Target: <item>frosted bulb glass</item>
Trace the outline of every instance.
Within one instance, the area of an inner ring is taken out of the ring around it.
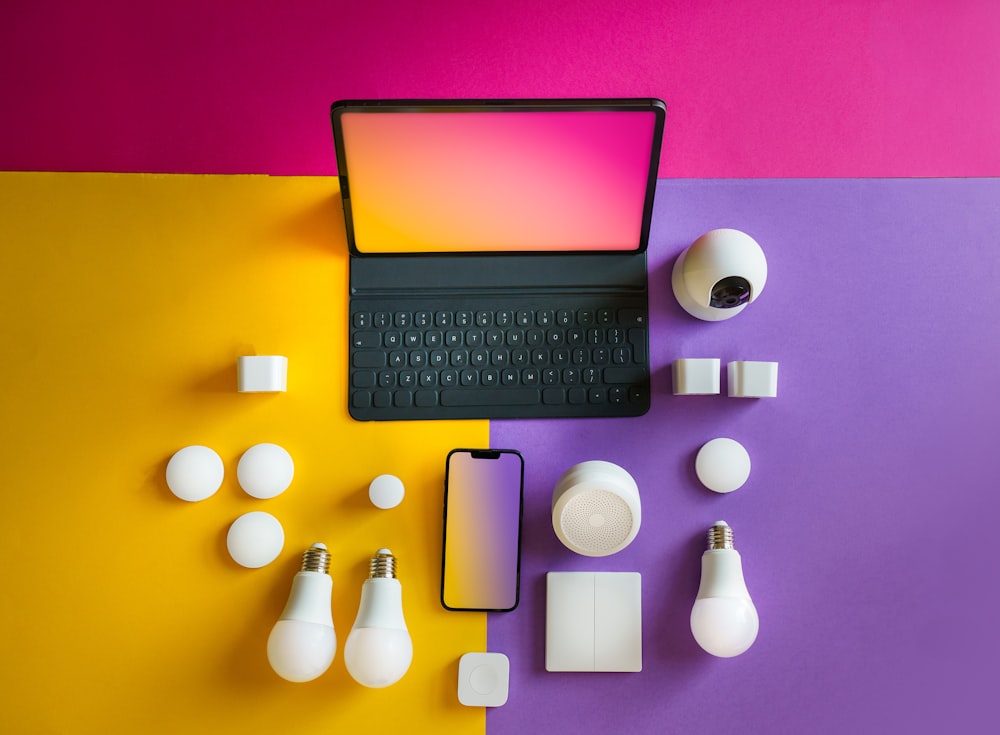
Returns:
[[[359,611],[344,648],[345,664],[350,675],[360,684],[374,688],[387,687],[399,681],[409,668],[413,654],[412,641],[406,627],[402,609],[401,585],[395,577],[396,560],[387,549],[380,549],[371,560],[370,577],[363,583]]]
[[[701,582],[690,620],[692,633],[697,643],[710,654],[724,658],[736,656],[748,650],[756,639],[759,628],[759,618],[746,586],[743,574],[740,554],[733,546],[732,529],[723,521],[718,521],[709,532],[709,546],[702,556],[702,571]]]
[[[267,656],[272,669],[281,677],[292,682],[303,682],[315,679],[327,670],[335,657],[337,642],[331,611],[332,581],[328,573],[329,556],[324,544],[316,543],[303,554],[302,569],[295,575],[288,601],[279,619],[272,629],[267,642]]]
[[[371,688],[381,688],[389,686],[400,680],[407,671],[412,661],[413,650],[411,638],[406,630],[375,628],[356,628],[351,631],[344,649],[345,664],[350,674],[358,683]]]

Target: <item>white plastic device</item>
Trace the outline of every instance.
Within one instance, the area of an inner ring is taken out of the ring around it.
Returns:
[[[717,358],[685,358],[676,360],[672,363],[673,395],[715,395],[721,392],[721,360]]]
[[[259,356],[238,356],[238,392],[285,392],[287,388],[287,376],[288,358],[284,356],[273,355]]]
[[[757,398],[770,397],[776,397],[777,391],[778,363],[762,361],[735,361],[727,364],[728,396],[733,397]]]
[[[239,483],[246,493],[258,499],[268,499],[278,496],[288,488],[294,476],[294,463],[289,453],[281,446],[271,443],[261,443],[248,448],[241,457],[238,464],[237,473]]]
[[[714,492],[725,494],[740,488],[748,478],[752,467],[748,451],[738,442],[731,438],[715,438],[703,445],[696,456],[696,474],[704,486]]]
[[[221,457],[211,448],[200,445],[191,445],[178,450],[168,462],[166,469],[166,480],[168,487],[174,495],[183,500],[193,502],[203,500],[213,495],[220,488],[224,475],[224,466]]]
[[[694,317],[707,321],[719,321],[733,318],[758,297],[763,290],[767,279],[767,262],[760,245],[748,234],[729,228],[719,228],[703,234],[678,256],[672,271],[672,286],[675,297],[682,308]]]
[[[553,528],[560,541],[569,549],[584,556],[598,557],[613,554],[627,547],[638,533],[641,522],[641,505],[636,482],[628,472],[616,464],[599,459],[580,463],[570,468],[559,478],[553,491],[552,508]]]
[[[243,514],[232,523],[227,535],[227,548],[234,561],[247,568],[260,568],[274,561],[281,552],[284,544],[284,531],[279,521],[271,514],[259,510]]]
[[[405,494],[405,488],[400,478],[391,474],[383,474],[374,478],[369,485],[369,498],[376,507],[382,509],[392,509],[400,504]]]
[[[641,574],[634,572],[549,572],[547,577],[546,624],[546,671],[639,672],[642,667]]]
[[[471,652],[463,655],[459,662],[458,687],[458,698],[460,703],[467,706],[475,706],[496,707],[504,705],[508,700],[510,663],[507,656],[501,653],[489,652]]]

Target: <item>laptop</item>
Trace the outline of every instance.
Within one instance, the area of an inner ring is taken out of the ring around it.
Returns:
[[[332,104],[331,115],[349,253],[349,362],[347,396],[350,416],[358,420],[474,419],[638,416],[648,411],[650,399],[647,246],[665,114],[665,103],[656,99],[577,99],[569,100],[394,100],[342,101]]]

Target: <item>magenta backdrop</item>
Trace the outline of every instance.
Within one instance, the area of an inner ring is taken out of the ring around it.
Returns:
[[[5,78],[0,103],[0,169],[299,174],[327,174],[335,170],[326,110],[333,99],[351,97],[659,96],[669,104],[661,177],[976,176],[1000,174],[1000,83],[1000,5],[990,0],[846,0],[839,2],[692,0],[442,0],[422,2],[318,0],[142,3],[126,0],[85,3],[62,0],[11,0],[0,11],[0,64]]]

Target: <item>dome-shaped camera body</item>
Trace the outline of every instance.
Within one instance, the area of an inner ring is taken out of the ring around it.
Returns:
[[[765,256],[758,243],[747,234],[735,229],[721,228],[704,233],[677,257],[672,274],[672,286],[677,302],[691,315],[706,321],[719,321],[731,318],[740,312],[762,292],[767,279],[767,264]]]

